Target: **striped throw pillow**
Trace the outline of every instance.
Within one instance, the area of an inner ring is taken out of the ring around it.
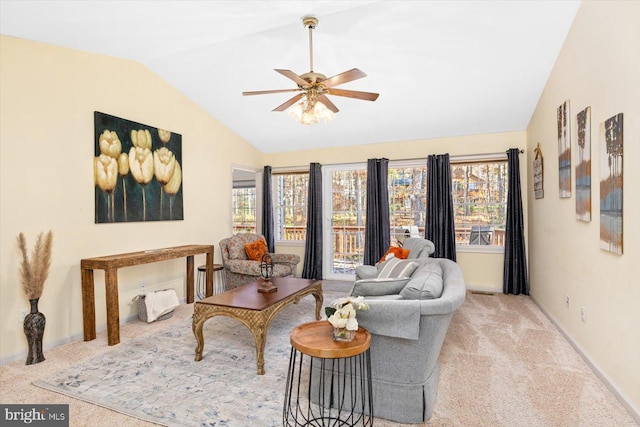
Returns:
[[[417,262],[409,260],[401,260],[395,257],[385,262],[383,266],[378,273],[377,278],[406,278],[411,276],[411,275],[419,265]]]

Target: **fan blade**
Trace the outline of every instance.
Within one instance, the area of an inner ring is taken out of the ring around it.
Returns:
[[[305,93],[300,93],[274,109],[273,112],[277,112],[276,111],[280,112],[285,110],[295,103],[303,97],[304,97]]]
[[[375,93],[349,90],[330,88],[327,93],[331,95],[346,97],[358,99],[363,100],[374,101],[378,98],[379,94]]]
[[[275,71],[294,81],[297,84],[302,87],[307,87],[311,84],[293,72],[289,70],[275,69]]]
[[[294,89],[290,89],[274,90],[258,91],[254,91],[242,92],[243,96],[254,95],[270,94],[277,93],[294,92],[302,90],[300,88],[296,88]]]
[[[366,74],[360,70],[355,68],[339,74],[338,74],[320,82],[323,85],[328,88],[343,84],[361,78],[366,77]]]
[[[337,107],[326,97],[327,96],[323,94],[319,96],[318,97],[318,101],[325,105],[326,107],[334,113],[336,113],[339,111]]]

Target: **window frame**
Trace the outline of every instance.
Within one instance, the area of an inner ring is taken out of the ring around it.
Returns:
[[[470,155],[452,156],[450,159],[450,163],[452,178],[453,181],[453,170],[456,165],[476,163],[480,164],[489,163],[503,163],[507,164],[507,157],[506,153],[479,154],[475,155]],[[456,253],[487,253],[504,254],[504,245],[462,245],[456,244]],[[455,221],[455,209],[456,205],[454,200],[454,223]],[[507,201],[505,200],[505,216],[506,214],[506,205]],[[508,187],[505,192],[505,199],[508,191]],[[507,179],[508,177],[508,168],[507,170]]]
[[[393,169],[425,168],[424,185],[422,198],[424,198],[423,211],[415,211],[410,208],[409,213],[414,212],[421,212],[424,222],[421,224],[415,224],[418,228],[420,236],[424,237],[425,224],[426,220],[426,202],[427,178],[428,174],[427,167],[427,159],[409,159],[405,160],[390,160],[388,168],[390,172]],[[389,203],[390,219],[390,238],[391,236],[390,244],[392,245],[397,244],[394,232],[395,227],[401,227],[403,226],[394,225],[391,209],[392,197],[393,197],[392,190],[393,183],[391,177],[388,176]]]
[[[278,238],[279,231],[278,228],[279,209],[282,206],[279,202],[278,197],[278,177],[284,175],[307,175],[307,187],[305,191],[304,209],[305,219],[307,214],[308,192],[308,185],[309,169],[307,168],[302,167],[298,168],[274,168],[272,171],[271,184],[272,182],[272,194],[274,222],[274,241],[276,245],[297,246],[305,247],[305,240],[291,240]],[[306,228],[306,220],[304,225]]]
[[[238,201],[241,197],[249,201],[253,196],[253,205],[252,207],[249,205],[248,209],[245,209],[245,214],[250,214],[252,209],[254,218],[254,223],[253,232],[257,233],[258,222],[257,217],[257,205],[256,201],[257,197],[257,188],[254,186],[240,186],[238,187],[233,187],[231,196],[232,200],[232,234],[237,234],[236,227],[236,223],[234,219],[238,208]],[[244,192],[245,194],[238,194],[238,192]],[[247,194],[252,191],[253,191],[253,194]]]

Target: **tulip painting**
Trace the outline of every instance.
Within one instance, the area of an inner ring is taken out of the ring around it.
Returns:
[[[120,118],[99,112],[94,112],[94,126],[95,139],[94,152],[95,223],[104,223],[150,221],[183,220],[182,179],[182,137],[177,133]]]

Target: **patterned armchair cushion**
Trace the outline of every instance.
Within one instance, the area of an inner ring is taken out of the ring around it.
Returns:
[[[255,261],[247,260],[230,260],[225,266],[233,273],[261,277],[260,263]],[[273,277],[284,277],[292,274],[291,266],[284,264],[274,264],[273,273]]]
[[[245,233],[241,234],[237,234],[233,236],[229,240],[228,248],[229,254],[229,259],[248,260],[247,254],[245,249],[245,245],[252,243],[259,240],[265,240],[262,236],[256,234]],[[266,240],[265,243],[266,246]]]

